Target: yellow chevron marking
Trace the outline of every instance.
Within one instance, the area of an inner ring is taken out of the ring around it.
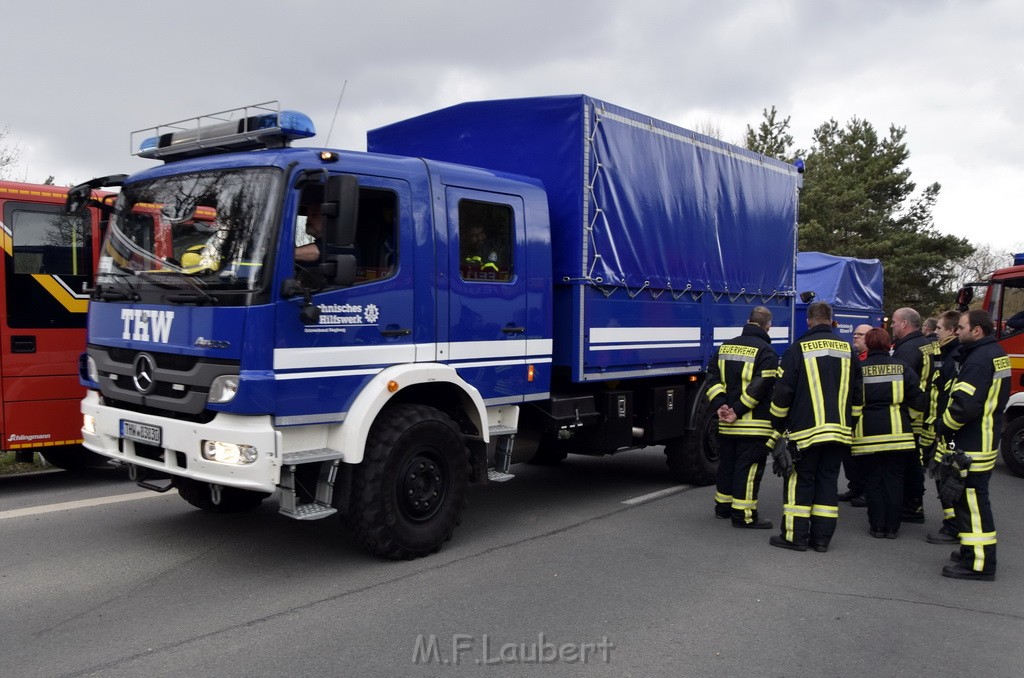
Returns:
[[[80,299],[75,297],[55,279],[53,275],[37,274],[31,276],[38,282],[65,308],[70,312],[75,313],[86,313],[88,308],[88,299]]]

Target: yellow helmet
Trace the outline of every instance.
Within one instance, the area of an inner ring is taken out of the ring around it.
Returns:
[[[214,252],[209,249],[206,244],[199,244],[190,247],[181,255],[181,266],[184,271],[188,273],[195,273],[209,269],[216,269],[217,265],[217,261]]]

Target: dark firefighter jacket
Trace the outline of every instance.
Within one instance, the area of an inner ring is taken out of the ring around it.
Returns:
[[[860,417],[862,397],[860,365],[850,344],[836,336],[829,324],[820,324],[812,328],[797,340],[783,355],[771,405],[772,424],[775,431],[782,433],[788,430],[790,439],[800,449],[819,444],[832,442],[851,445],[854,417]]]
[[[952,438],[958,450],[965,452],[973,459],[969,472],[984,472],[993,470],[997,454],[1003,413],[1009,397],[1010,385],[1010,359],[994,337],[988,336],[974,342],[962,343],[959,355],[955,358],[956,372],[950,385],[948,403],[936,432],[948,440]]]
[[[933,375],[929,389],[929,406],[925,429],[934,432],[948,403],[949,390],[956,372],[956,364],[955,359],[961,349],[958,337],[954,336],[944,344],[940,344],[932,362]],[[942,454],[947,450],[942,449],[942,440],[936,447],[934,457],[935,461],[941,461]]]
[[[854,455],[903,450],[914,451],[917,447],[912,424],[915,418],[920,417],[927,404],[927,395],[920,390],[918,376],[902,362],[890,356],[887,351],[871,351],[861,365],[862,379],[863,409],[855,430],[852,449]]]
[[[937,347],[937,341],[933,338],[924,336],[919,330],[915,330],[894,343],[892,357],[903,362],[913,370],[915,374],[919,375],[920,387],[922,391],[927,392],[930,386],[930,381],[932,374],[931,359]],[[924,417],[914,420],[914,432],[920,436],[923,435],[925,444],[933,437],[931,432],[925,432]]]
[[[714,411],[724,404],[730,405],[738,417],[735,422],[718,422],[719,434],[736,436],[759,436],[768,437],[772,435],[770,419],[770,398],[775,381],[779,358],[771,345],[769,335],[755,323],[747,323],[739,336],[722,344],[713,354],[708,367],[708,388],[706,395]]]

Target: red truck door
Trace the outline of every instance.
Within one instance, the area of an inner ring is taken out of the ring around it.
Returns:
[[[80,443],[81,416],[77,405],[84,392],[77,379],[78,356],[85,348],[85,322],[88,299],[81,286],[92,279],[92,246],[96,216],[92,209],[73,215],[63,214],[64,192],[58,188],[7,184],[0,187],[3,256],[0,265],[0,313],[0,372],[2,376],[2,450],[17,450]]]

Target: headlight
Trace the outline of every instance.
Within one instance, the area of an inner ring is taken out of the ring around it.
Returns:
[[[239,385],[239,375],[223,375],[214,379],[211,385],[208,400],[209,403],[227,403],[231,401],[237,393]]]
[[[208,460],[228,464],[246,465],[255,462],[258,456],[257,450],[254,446],[218,441],[203,441],[202,448],[202,456]]]
[[[95,417],[91,415],[83,415],[83,431],[84,431],[90,434],[96,434],[96,429],[95,425],[96,421]]]

